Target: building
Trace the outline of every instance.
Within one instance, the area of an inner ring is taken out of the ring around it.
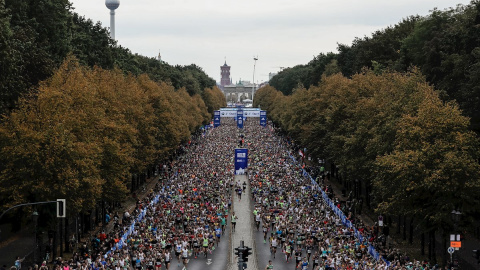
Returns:
[[[232,81],[231,82],[230,73],[230,69],[231,67],[226,64],[226,60],[224,64],[224,65],[220,67],[221,71],[221,76],[220,87],[223,91],[223,87],[227,85],[230,85]]]
[[[235,84],[225,85],[222,90],[226,98],[226,101],[230,103],[234,103],[241,102],[246,99],[248,99],[252,100],[252,91],[254,87],[253,83],[249,81],[243,81],[241,80]]]
[[[246,99],[252,99],[252,90],[254,89],[254,84],[249,81],[243,81],[240,79],[237,83],[233,84],[230,75],[230,70],[231,66],[228,66],[225,61],[224,65],[220,66],[221,71],[220,75],[221,75],[220,85],[218,86],[224,94],[228,103],[236,103],[241,102]],[[259,87],[255,87],[257,89]]]

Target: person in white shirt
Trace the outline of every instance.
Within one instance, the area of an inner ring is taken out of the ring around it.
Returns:
[[[188,261],[188,251],[187,247],[183,247],[182,250],[182,257],[185,270],[186,269]]]

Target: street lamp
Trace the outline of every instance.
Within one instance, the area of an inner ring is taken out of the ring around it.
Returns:
[[[451,217],[453,222],[454,228],[453,235],[451,235],[451,241],[460,241],[460,234],[457,234],[458,230],[458,228],[457,228],[460,217],[462,213],[461,212],[454,209],[451,213]],[[455,260],[455,253],[451,254],[453,255],[451,259],[452,261],[452,266],[454,267],[456,266],[454,262]]]
[[[253,103],[255,88],[255,71],[256,61],[258,60],[258,56],[253,58],[254,62],[253,78],[253,82],[252,97],[252,105]]]
[[[37,240],[37,223],[39,214],[36,209],[35,209],[32,214],[32,216],[34,223],[34,263],[38,262],[37,261],[37,249],[38,245]]]

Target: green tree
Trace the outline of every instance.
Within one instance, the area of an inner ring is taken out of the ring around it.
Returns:
[[[474,133],[468,130],[469,119],[462,115],[457,105],[452,102],[443,103],[431,88],[423,88],[418,93],[421,97],[422,101],[416,112],[404,115],[399,123],[399,131],[396,137],[394,151],[379,157],[376,161],[376,172],[374,182],[376,193],[381,202],[378,207],[379,212],[411,215],[421,218],[424,226],[428,225],[435,228],[452,228],[450,213],[453,209],[461,209],[465,214],[465,219],[471,219],[472,213],[478,212],[478,201],[480,189],[479,158],[479,142]]]

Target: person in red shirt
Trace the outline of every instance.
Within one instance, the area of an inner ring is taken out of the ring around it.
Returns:
[[[105,241],[107,237],[104,231],[102,231],[99,236],[99,238],[101,242]]]

